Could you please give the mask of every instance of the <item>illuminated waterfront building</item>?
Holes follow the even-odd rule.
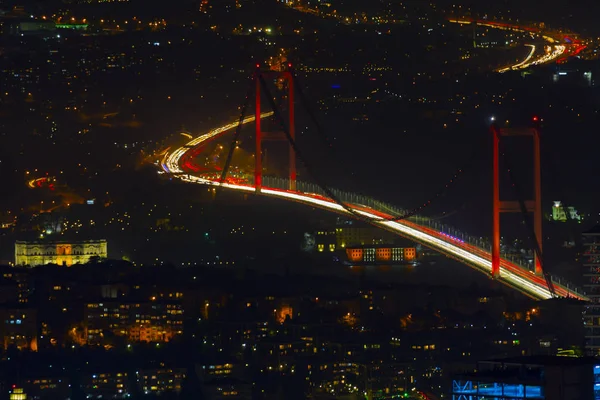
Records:
[[[392,243],[395,237],[388,232],[369,226],[361,226],[356,224],[355,221],[338,218],[335,229],[325,229],[314,232],[314,249],[320,252],[333,252],[337,250],[342,250],[348,247],[354,246],[375,245],[381,245],[385,243]]]
[[[355,263],[365,262],[366,263],[391,263],[395,262],[402,263],[408,263],[416,261],[417,255],[416,248],[403,248],[383,245],[381,246],[366,246],[346,247],[346,254],[349,261]]]
[[[49,264],[54,264],[66,266],[71,266],[75,264],[83,264],[87,263],[93,258],[107,258],[107,244],[106,240],[92,240],[88,241],[74,242],[52,241],[17,241],[15,244],[15,265],[20,266],[28,266],[32,267]]]

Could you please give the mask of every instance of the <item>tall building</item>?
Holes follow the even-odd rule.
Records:
[[[76,264],[83,264],[89,262],[93,257],[102,258],[107,258],[107,241],[103,239],[101,240],[95,240],[75,242],[53,241],[17,241],[15,244],[15,265],[20,266],[28,266],[32,267],[49,264],[55,264],[69,266]]]
[[[596,356],[600,354],[600,247],[600,226],[596,226],[583,234],[583,243],[584,247],[583,254],[583,263],[584,271],[583,275],[585,279],[584,288],[588,296],[591,300],[584,312],[585,344],[587,353],[591,355]]]

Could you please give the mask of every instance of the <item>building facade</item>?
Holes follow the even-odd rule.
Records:
[[[5,350],[10,347],[14,347],[20,350],[26,350],[37,351],[37,340],[38,336],[37,323],[37,313],[35,309],[27,308],[0,308],[0,339],[2,339],[2,348]]]
[[[89,241],[74,242],[52,241],[17,241],[15,244],[15,265],[20,266],[28,266],[32,267],[49,264],[54,264],[68,266],[87,263],[93,258],[107,258],[107,240],[91,240]]]
[[[104,332],[110,332],[117,336],[124,337],[129,342],[168,342],[174,337],[183,334],[183,309],[180,302],[162,302],[158,301],[138,302],[104,301],[86,304],[85,315],[85,324],[87,328],[87,344],[103,344]]]
[[[115,372],[84,374],[81,379],[81,389],[87,399],[105,399],[109,398],[116,399],[122,399],[130,397],[131,389],[130,391],[128,376],[127,372],[123,371],[121,372]]]
[[[182,389],[182,385],[186,375],[185,369],[181,368],[163,368],[159,369],[147,369],[139,371],[136,371],[137,382],[140,390],[145,394],[153,394],[160,395],[166,392],[180,393]]]
[[[416,247],[405,248],[390,246],[373,246],[355,246],[346,248],[346,254],[350,262],[357,263],[365,262],[368,263],[376,263],[381,262],[385,263],[389,262],[408,263],[415,262],[417,257]]]
[[[582,256],[583,261],[584,288],[590,300],[590,304],[585,307],[584,316],[585,342],[586,351],[589,355],[596,356],[600,354],[600,226],[597,226],[583,234],[583,242],[584,248]]]
[[[599,360],[591,357],[528,356],[478,362],[476,370],[470,373],[459,374],[454,377],[449,398],[455,400],[504,399],[536,399],[541,400],[600,399],[600,369]]]

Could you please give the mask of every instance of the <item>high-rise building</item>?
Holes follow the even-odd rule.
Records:
[[[585,279],[584,288],[591,301],[586,307],[584,312],[585,344],[587,353],[596,356],[600,354],[600,226],[596,226],[583,234],[583,243],[584,247],[583,254],[583,264],[584,270],[583,274]]]

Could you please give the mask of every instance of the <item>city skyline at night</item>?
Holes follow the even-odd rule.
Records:
[[[132,0],[4,0],[0,8],[0,399],[179,399],[310,400],[573,399],[600,399],[600,347],[597,340],[600,273],[597,250],[600,196],[593,180],[600,171],[596,153],[600,103],[600,33],[594,20],[598,5],[504,1],[500,2],[312,0],[180,0],[169,2]]]

